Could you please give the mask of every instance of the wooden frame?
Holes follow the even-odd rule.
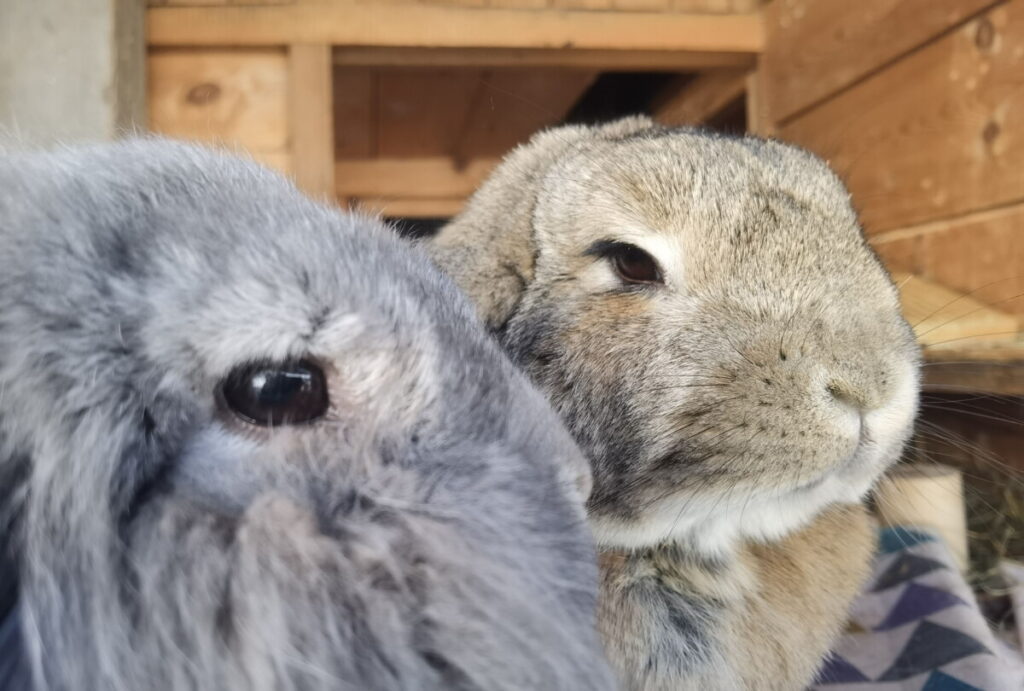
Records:
[[[308,2],[285,5],[184,7],[153,7],[146,13],[149,46],[268,46],[300,43],[407,48],[461,48],[565,50],[674,51],[757,55],[764,46],[763,25],[759,13],[718,15],[620,11],[604,12],[558,9],[490,9],[424,5],[380,3]]]

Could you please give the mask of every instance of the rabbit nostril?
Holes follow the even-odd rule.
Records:
[[[862,406],[861,399],[845,385],[839,382],[834,381],[827,384],[825,388],[829,395],[838,402],[855,410],[861,410]]]

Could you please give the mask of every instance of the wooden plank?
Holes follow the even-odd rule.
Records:
[[[296,0],[148,0],[147,4],[151,7],[155,7],[172,6],[176,7],[185,6],[213,6],[236,5],[240,6],[257,5],[270,5],[277,4],[281,5],[293,3]]]
[[[950,463],[962,470],[967,487],[969,530],[974,534],[1006,541],[1004,545],[985,549],[1004,553],[1016,559],[1021,553],[1021,535],[1011,527],[1017,519],[1018,509],[1010,508],[1020,506],[1021,474],[1024,469],[1024,446],[1021,442],[1021,422],[1024,418],[1024,398],[1005,396],[975,396],[968,390],[958,389],[932,393],[923,398],[914,452],[927,460]],[[971,505],[979,509],[972,514]]]
[[[613,0],[612,5],[612,10],[625,11],[641,11],[664,12],[670,9],[672,4],[672,0]]]
[[[291,154],[286,151],[271,152],[255,151],[247,151],[246,153],[260,163],[287,175],[291,175]]]
[[[537,131],[561,121],[597,76],[597,72],[574,70],[510,70],[485,71],[466,118],[465,125],[452,153],[458,162],[479,158],[502,156],[519,143],[524,142]]]
[[[149,128],[157,133],[180,138],[237,145],[252,152],[279,153],[286,151],[288,146],[287,83],[287,60],[284,51],[272,49],[240,50],[203,50],[156,50],[150,52],[147,68],[148,106]]]
[[[671,11],[675,12],[723,14],[753,12],[760,4],[759,0],[554,0],[553,5],[562,8],[605,11]]]
[[[460,168],[449,158],[435,157],[431,158],[395,159],[339,160],[336,164],[336,192],[339,197],[419,198],[465,198],[474,192],[498,162],[497,158],[473,160]]]
[[[761,0],[672,0],[671,6],[674,11],[684,12],[729,13],[743,13],[756,11],[762,3]]]
[[[946,391],[962,393],[976,392],[1001,395],[1024,396],[1024,344],[1016,343],[985,345],[943,349],[924,349],[925,361],[923,387],[926,391]]]
[[[473,95],[480,85],[482,71],[469,69],[403,69],[399,70],[379,70],[377,74],[377,123],[376,138],[378,155],[382,157],[414,157],[447,156],[452,152],[467,118]]]
[[[646,12],[598,12],[563,10],[486,9],[377,3],[355,4],[322,1],[280,6],[242,7],[155,7],[147,12],[148,43],[152,46],[254,46],[311,43],[378,46],[575,49],[624,50],[670,50],[739,53],[758,53],[763,47],[763,27],[759,14],[719,15]]]
[[[548,7],[550,0],[489,0],[488,5],[493,8],[538,9],[542,9]]]
[[[872,238],[872,244],[888,266],[911,272],[972,296],[980,301],[1024,319],[1024,204],[1008,207],[976,213],[967,216],[889,232]]]
[[[910,274],[894,273],[893,278],[899,288],[904,316],[913,328],[920,344],[931,349],[956,348],[975,343],[987,344],[1016,341],[1020,324],[1014,316],[983,303],[971,296]]]
[[[292,45],[289,50],[289,120],[291,159],[291,171],[298,187],[312,196],[334,199],[334,142],[332,82],[332,62],[330,45]]]
[[[741,13],[754,11],[760,5],[759,0],[419,0],[423,4],[432,5],[486,8],[542,9],[551,5],[562,8],[600,10],[625,10],[676,11],[696,13]],[[173,6],[259,5],[264,4],[290,4],[296,0],[147,0],[150,7]],[[413,4],[414,0],[382,0],[394,4]]]
[[[654,118],[667,125],[679,126],[684,125],[698,125],[706,122],[720,112],[727,106],[742,97],[747,87],[747,73],[741,70],[717,70],[703,73],[691,79],[682,77],[666,87],[652,105]]]
[[[553,7],[561,9],[584,10],[608,10],[612,9],[612,0],[552,0]]]
[[[339,65],[355,66],[478,67],[547,67],[586,68],[602,71],[668,71],[679,72],[728,67],[754,67],[755,53],[722,51],[709,52],[669,50],[615,49],[602,50],[571,48],[540,49],[502,48],[444,48],[357,46],[340,46],[335,49],[335,60]]]
[[[1024,200],[1024,177],[1021,173],[1024,144],[1024,2],[1016,0],[991,11],[780,128],[780,136],[803,145],[825,157],[848,182],[869,234]]]
[[[374,71],[368,68],[352,68],[337,66],[334,70],[334,122],[335,158],[366,158],[376,155],[376,76]]]
[[[465,198],[439,198],[435,199],[427,198],[404,199],[372,198],[356,198],[349,204],[351,208],[392,218],[449,218],[459,213],[465,204]]]
[[[854,2],[838,2],[834,0],[780,0],[768,4],[765,10],[767,43],[763,58],[766,80],[767,109],[773,121],[779,122],[834,93],[921,45],[988,6],[995,4],[995,0],[858,0]]]
[[[747,74],[746,99],[745,103],[746,111],[747,131],[763,137],[770,137],[776,135],[776,128],[774,123],[767,112],[764,90],[764,77],[763,70],[759,65]]]

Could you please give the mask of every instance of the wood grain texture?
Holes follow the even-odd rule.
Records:
[[[217,6],[234,5],[238,6],[261,5],[276,5],[292,4],[296,0],[148,0],[147,5],[151,7],[156,7],[171,6],[175,7],[188,6]]]
[[[339,160],[336,164],[336,192],[339,197],[407,198],[464,198],[472,194],[499,161],[495,158],[469,161],[463,167],[457,167],[452,159],[445,157],[424,158],[383,158],[359,160]]]
[[[976,213],[964,217],[891,232],[872,238],[872,245],[890,269],[910,272],[958,291],[970,294],[974,299],[1024,319],[1024,204]]]
[[[765,137],[770,137],[776,134],[776,126],[767,111],[764,92],[765,86],[763,68],[758,64],[747,76],[745,107],[747,131],[754,134]]]
[[[767,41],[763,59],[767,89],[767,109],[773,121],[778,122],[840,90],[882,66],[905,54],[986,7],[995,4],[995,0],[857,0],[853,2],[830,0],[776,0],[765,7]]]
[[[721,14],[754,12],[761,3],[760,0],[553,0],[553,6],[563,8],[610,11],[622,10],[629,11],[637,10]]]
[[[466,123],[473,96],[481,83],[482,71],[471,69],[429,69],[378,70],[377,74],[376,137],[378,155],[382,157],[416,157],[447,156],[451,154]]]
[[[330,45],[292,45],[289,50],[289,120],[291,163],[291,173],[300,189],[311,195],[326,199],[334,199],[334,147],[332,59]]]
[[[148,42],[152,46],[253,46],[304,43],[374,46],[648,50],[669,50],[737,53],[757,53],[763,48],[763,27],[759,13],[721,15],[650,12],[598,12],[546,9],[490,9],[380,3],[358,4],[322,1],[255,7],[152,7],[147,13]]]
[[[350,208],[363,210],[372,213],[378,213],[387,218],[449,218],[459,213],[465,204],[465,198],[357,198],[350,201]]]
[[[281,160],[288,150],[288,70],[286,54],[282,50],[266,49],[232,51],[231,50],[156,50],[150,52],[147,67],[149,129],[168,136],[238,147],[271,160]]]
[[[671,84],[658,96],[653,105],[653,117],[664,124],[676,126],[687,125],[698,125],[706,122],[720,112],[727,106],[743,96],[747,88],[747,73],[742,70],[715,70],[702,73],[691,80],[684,78]]]
[[[925,351],[926,366],[924,370],[923,388],[927,391],[945,391],[960,394],[981,393],[1022,397],[1024,393],[1024,346],[1017,344],[999,346],[979,347],[930,353]],[[1017,427],[1015,431],[1014,446],[1020,458],[1024,459],[1021,450],[1019,424],[1021,418],[1017,418]],[[985,427],[976,419],[970,423],[977,429]]]
[[[727,67],[753,67],[756,55],[749,52],[719,51],[646,50],[642,49],[518,48],[483,48],[479,47],[451,48],[387,46],[340,46],[335,48],[335,60],[339,65],[385,67],[473,67],[477,68],[504,67],[516,68],[539,67],[582,68],[597,70],[671,71],[678,72]]]
[[[919,343],[930,349],[956,348],[972,344],[986,344],[1012,342],[1017,340],[1019,321],[1012,315],[983,303],[971,295],[959,292],[915,275],[895,273],[893,278],[899,288],[904,316],[913,328]]]
[[[783,126],[779,136],[805,146],[826,158],[848,183],[869,235],[1024,199],[1024,47],[1024,0],[1014,0],[987,13]]]
[[[1021,422],[1024,418],[1024,397],[973,395],[970,389],[958,388],[943,394],[931,393],[924,398],[916,444],[918,454],[923,460],[949,463],[963,470],[968,507],[968,530],[981,540],[975,544],[983,545],[984,562],[975,565],[975,576],[994,566],[998,554],[1003,553],[1008,558],[1020,558],[1020,535],[1015,526],[1021,499],[1020,477],[1024,467],[1024,446],[1021,442]]]
[[[351,68],[339,66],[334,68],[334,120],[335,158],[366,158],[376,155],[376,72],[369,68]]]
[[[743,13],[756,11],[766,0],[671,0],[671,6],[673,10],[683,12],[730,13]]]
[[[574,70],[507,69],[487,71],[482,74],[464,125],[452,152],[457,162],[481,158],[502,156],[515,146],[522,143],[539,130],[559,123],[597,77],[597,72]]]

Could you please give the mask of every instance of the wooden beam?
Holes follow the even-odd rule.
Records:
[[[663,124],[674,126],[687,125],[698,125],[706,122],[743,95],[747,87],[747,72],[740,70],[717,70],[700,74],[691,79],[682,78],[667,87],[659,96],[653,105],[653,117]]]
[[[349,201],[350,207],[392,218],[449,218],[459,213],[465,204],[465,198],[354,198]]]
[[[322,1],[286,5],[262,6],[154,7],[147,12],[148,41],[151,46],[213,45],[220,46],[284,45],[297,43],[438,48],[483,48],[700,51],[698,52],[757,53],[763,48],[763,28],[760,14],[710,15],[655,12],[601,12],[549,9],[493,9],[409,4],[328,2]]]
[[[289,70],[289,124],[291,156],[291,171],[299,188],[312,195],[327,199],[334,199],[334,143],[332,81],[332,64],[330,47],[323,44],[315,45],[297,44],[290,47],[288,56]]]
[[[336,192],[338,197],[345,198],[359,197],[376,198],[463,198],[470,196],[498,162],[497,158],[472,160],[459,169],[451,159],[444,157],[433,158],[340,160],[336,164]]]
[[[746,109],[747,131],[753,134],[765,137],[775,136],[776,129],[767,110],[765,96],[765,81],[763,68],[759,65],[747,75],[746,96]]]
[[[335,48],[336,64],[350,66],[415,67],[544,67],[583,68],[601,71],[659,71],[682,72],[726,67],[753,68],[757,54],[747,51],[711,51],[553,48],[549,49],[519,48],[446,48],[355,46],[339,46]]]

